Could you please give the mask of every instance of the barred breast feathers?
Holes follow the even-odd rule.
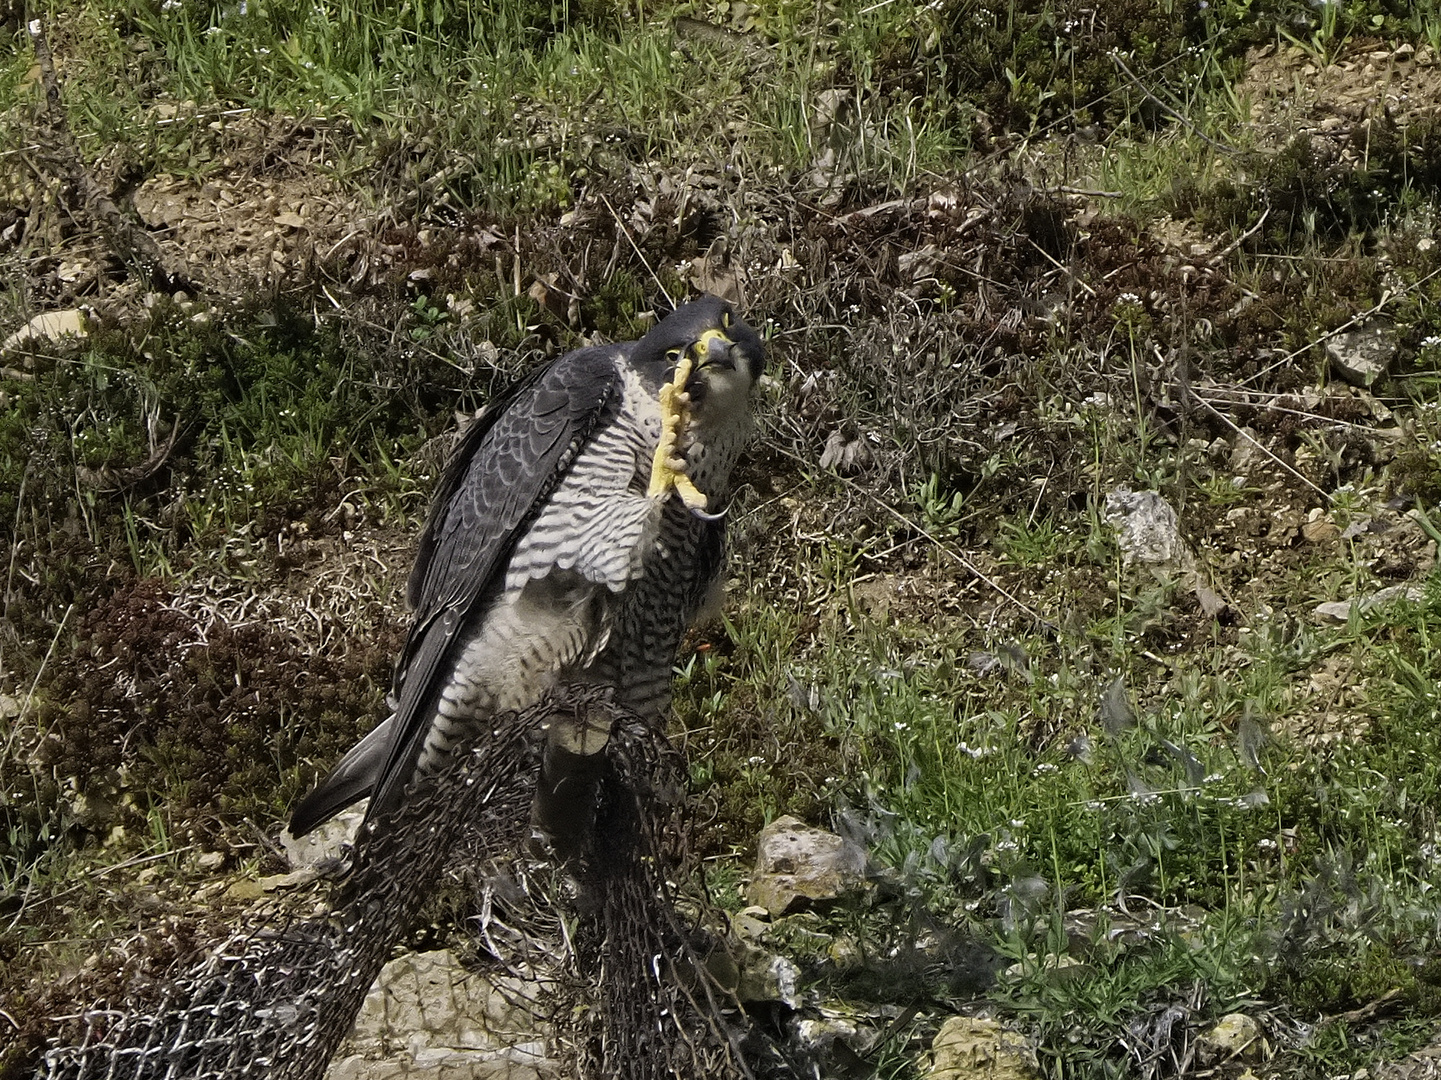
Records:
[[[659,405],[634,372],[623,368],[624,389],[618,421],[596,434],[571,467],[565,479],[547,501],[514,551],[506,570],[506,592],[517,590],[558,570],[571,572],[588,581],[619,593],[643,573],[645,557],[657,538],[665,499],[646,497],[646,486],[661,427]]]

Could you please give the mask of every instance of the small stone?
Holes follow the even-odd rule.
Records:
[[[798,968],[789,958],[750,947],[742,958],[736,996],[742,1004],[781,1004],[793,1010],[799,1006],[798,990],[800,973]]]
[[[770,914],[765,908],[753,905],[730,917],[730,923],[735,935],[743,940],[760,941],[771,927]]]
[[[69,338],[84,338],[88,332],[87,322],[84,313],[77,308],[39,314],[30,319],[23,327],[6,338],[0,350],[7,351],[23,346],[43,342],[57,343]]]
[[[256,884],[262,891],[267,893],[304,886],[317,880],[319,876],[316,870],[309,868],[304,868],[285,874],[271,875],[258,880]]]
[[[1370,388],[1387,373],[1397,351],[1396,335],[1393,328],[1382,322],[1367,327],[1335,335],[1326,342],[1326,353],[1333,369],[1340,378],[1353,385]]]
[[[1295,507],[1284,506],[1272,511],[1270,527],[1265,537],[1267,544],[1278,547],[1291,545],[1303,523],[1303,512]]]
[[[759,840],[756,870],[746,891],[749,900],[770,912],[772,918],[836,901],[846,895],[860,892],[866,885],[867,857],[860,846],[833,833],[810,827],[793,817],[785,816],[774,821],[763,830]]]
[[[1308,543],[1324,543],[1334,541],[1340,537],[1340,529],[1329,520],[1322,518],[1308,521],[1302,525],[1302,536]]]
[[[198,868],[207,872],[216,872],[223,868],[225,861],[225,854],[221,852],[212,851],[201,853],[196,860]]]
[[[934,1040],[928,1066],[923,1063],[921,1073],[925,1080],[1033,1080],[1040,1075],[1036,1058],[1024,1037],[992,1020],[955,1015],[946,1020]]]
[[[1229,472],[1243,476],[1248,476],[1258,469],[1274,467],[1274,462],[1264,451],[1258,440],[1257,434],[1253,429],[1244,427],[1238,430],[1230,450],[1229,463]]]
[[[249,879],[241,879],[232,883],[226,890],[225,895],[227,899],[249,902],[259,900],[264,896],[264,891],[259,882]]]
[[[1043,975],[1050,976],[1067,969],[1087,967],[1083,962],[1066,953],[1049,953],[1042,956],[1030,955],[1027,959],[1011,965],[1005,969],[1005,975],[1011,979],[1021,979],[1029,973],[1038,972]]]
[[[874,1028],[858,1022],[849,1016],[826,1015],[819,1019],[803,1019],[794,1024],[794,1040],[821,1066],[820,1076],[845,1076],[858,1075],[856,1068],[862,1057],[870,1052],[877,1040],[877,1034]]]
[[[1365,614],[1377,607],[1397,601],[1418,602],[1424,598],[1424,591],[1421,587],[1413,585],[1397,585],[1385,588],[1367,597],[1349,600],[1324,602],[1313,609],[1313,614],[1324,621],[1339,623],[1347,623],[1354,609],[1359,614]]]
[[[1317,605],[1313,612],[1317,617],[1325,621],[1344,623],[1348,622],[1353,603],[1352,601],[1328,601]]]
[[[1118,544],[1126,561],[1188,569],[1194,565],[1194,558],[1187,543],[1180,533],[1179,521],[1175,511],[1159,493],[1151,491],[1134,492],[1124,486],[1107,494],[1103,517],[1116,531]]]
[[[87,792],[76,796],[71,802],[70,807],[71,814],[76,823],[91,831],[96,832],[107,829],[115,817],[116,809],[112,801],[100,794]]]
[[[1240,1013],[1232,1013],[1224,1016],[1208,1031],[1199,1036],[1196,1046],[1198,1063],[1208,1067],[1232,1061],[1255,1063],[1269,1057],[1269,1050],[1260,1025],[1254,1018]]]
[[[841,972],[859,971],[865,964],[865,954],[856,938],[844,935],[834,938],[828,946],[826,952],[827,959]]]
[[[301,838],[294,838],[287,830],[281,832],[279,840],[293,870],[314,867],[341,857],[343,847],[353,841],[363,819],[368,800],[362,800]]]

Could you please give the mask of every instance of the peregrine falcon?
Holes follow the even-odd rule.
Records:
[[[669,703],[671,672],[678,643],[721,570],[728,477],[751,428],[750,396],[765,363],[761,341],[724,300],[708,296],[679,307],[637,342],[580,348],[532,372],[495,401],[467,428],[436,493],[406,590],[415,619],[396,669],[391,716],[366,735],[294,810],[289,831],[298,838],[368,794],[367,823],[381,820],[399,807],[410,784],[440,770],[455,746],[481,739],[498,713],[526,708],[562,681],[613,686],[617,704],[648,719],[660,719]]]

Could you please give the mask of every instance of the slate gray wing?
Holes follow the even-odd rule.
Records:
[[[428,727],[438,692],[455,660],[455,645],[467,621],[502,590],[507,560],[527,526],[596,430],[616,417],[622,386],[616,360],[625,355],[625,346],[603,346],[575,351],[527,376],[473,422],[452,457],[434,499],[407,589],[415,620],[397,665],[394,684],[395,711],[386,736],[359,745],[294,811],[290,832],[301,836],[367,793],[373,795],[368,819],[393,807],[408,783]]]

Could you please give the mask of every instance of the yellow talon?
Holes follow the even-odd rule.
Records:
[[[659,395],[662,428],[659,443],[653,459],[648,496],[652,498],[663,496],[673,489],[689,509],[705,509],[708,497],[699,491],[684,470],[684,460],[677,452],[677,445],[681,431],[689,418],[688,411],[689,398],[684,389],[691,370],[691,359],[688,353],[682,356],[677,363],[672,381],[662,386]]]

